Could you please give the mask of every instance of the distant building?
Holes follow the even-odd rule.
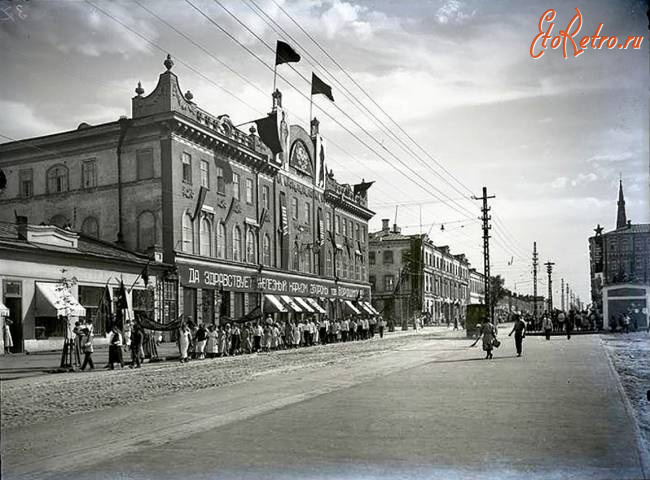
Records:
[[[395,225],[391,228],[388,219],[382,219],[382,230],[370,234],[369,243],[369,279],[373,293],[373,306],[387,317],[399,322],[412,319],[414,315],[424,314],[429,322],[442,323],[464,318],[466,305],[470,302],[470,265],[464,254],[453,255],[448,246],[437,246],[425,235],[416,234],[410,235],[403,235],[399,226]]]
[[[604,325],[607,329],[612,316],[616,317],[627,311],[645,318],[643,325],[647,325],[647,313],[650,296],[650,248],[650,224],[634,224],[627,219],[622,181],[620,181],[617,206],[616,228],[603,233],[604,228],[599,225],[595,230],[596,234],[589,238],[590,270],[591,278],[591,299],[594,306],[603,313]]]
[[[468,304],[485,304],[485,275],[479,272],[475,268],[470,268],[469,273],[469,291],[470,293],[469,297]]]

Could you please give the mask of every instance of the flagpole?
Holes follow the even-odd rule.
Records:
[[[277,70],[277,60],[275,63],[274,69],[273,84],[273,88],[272,93],[275,94],[276,88]],[[272,101],[273,105],[275,101],[274,98],[275,98],[272,94]]]

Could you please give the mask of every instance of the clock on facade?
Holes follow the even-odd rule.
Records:
[[[300,171],[310,176],[314,176],[313,175],[312,161],[307,147],[302,140],[297,140],[293,145],[290,157],[290,165]]]

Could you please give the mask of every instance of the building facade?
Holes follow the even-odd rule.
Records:
[[[113,303],[112,311],[117,311],[118,291],[122,282],[125,286],[127,308],[124,317],[133,319],[139,313],[150,315],[160,309],[156,302],[161,296],[162,283],[158,280],[170,266],[160,263],[161,254],[154,252],[149,255],[135,253],[106,242],[51,225],[29,225],[20,216],[18,223],[0,222],[0,280],[1,288],[0,306],[3,328],[7,318],[13,342],[12,352],[51,350],[61,348],[66,326],[82,319],[92,319],[97,345],[106,342],[106,318],[97,311],[103,295],[108,291],[107,300]],[[64,299],[67,290],[71,298]]]
[[[15,212],[32,222],[59,225],[142,253],[153,246],[161,249],[164,262],[174,267],[165,278],[163,320],[182,314],[202,322],[217,322],[224,317],[238,319],[255,309],[320,313],[311,303],[290,301],[294,297],[314,298],[322,309],[332,315],[343,313],[349,301],[370,300],[368,277],[368,221],[374,213],[368,209],[368,181],[353,185],[338,183],[331,172],[326,174],[324,148],[316,118],[307,132],[302,126],[287,124],[280,91],[273,94],[273,111],[265,121],[277,119],[276,131],[281,151],[269,149],[253,126],[247,133],[235,127],[227,115],[214,116],[198,106],[189,90],[183,94],[173,67],[173,61],[168,57],[155,89],[147,96],[139,84],[132,102],[132,117],[96,126],[81,123],[77,130],[0,145],[0,166],[8,182],[0,195],[0,220],[11,221]]]
[[[470,266],[464,254],[456,255],[452,254],[448,246],[437,246],[425,235],[404,235],[396,224],[390,227],[388,219],[383,219],[381,231],[371,233],[369,246],[370,274],[370,281],[373,291],[373,304],[376,309],[384,312],[385,316],[400,321],[411,319],[414,315],[424,315],[429,323],[443,323],[463,320],[466,306],[470,300]]]
[[[470,268],[469,273],[469,295],[468,304],[485,304],[485,275],[473,268]]]
[[[617,208],[616,228],[609,231],[598,225],[593,236],[588,239],[589,245],[591,283],[591,298],[593,306],[602,314],[606,329],[612,315],[618,316],[628,309],[648,312],[650,299],[645,296],[645,286],[650,286],[650,224],[634,224],[627,219],[622,181],[619,185]],[[613,300],[620,291],[616,289],[607,288],[611,304],[608,306],[603,304],[603,290],[607,287],[621,286],[621,293],[634,288],[634,295],[625,294],[620,301]],[[604,316],[607,309],[608,316]]]

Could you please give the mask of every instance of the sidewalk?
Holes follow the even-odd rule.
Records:
[[[60,351],[41,352],[25,354],[0,355],[0,381],[7,381],[55,373],[60,364],[61,355]],[[455,331],[444,326],[430,326],[416,332],[412,328],[405,332],[398,328],[393,332],[386,332],[384,337],[390,337],[414,334],[419,332],[434,333],[443,337],[464,337],[464,330]],[[179,357],[178,347],[175,342],[166,342],[158,345],[159,358],[163,361],[177,361]],[[108,360],[108,346],[97,346],[93,355],[93,359],[96,370],[104,367]],[[131,363],[130,351],[123,351],[123,357],[125,364]],[[145,366],[150,362],[145,360]]]

